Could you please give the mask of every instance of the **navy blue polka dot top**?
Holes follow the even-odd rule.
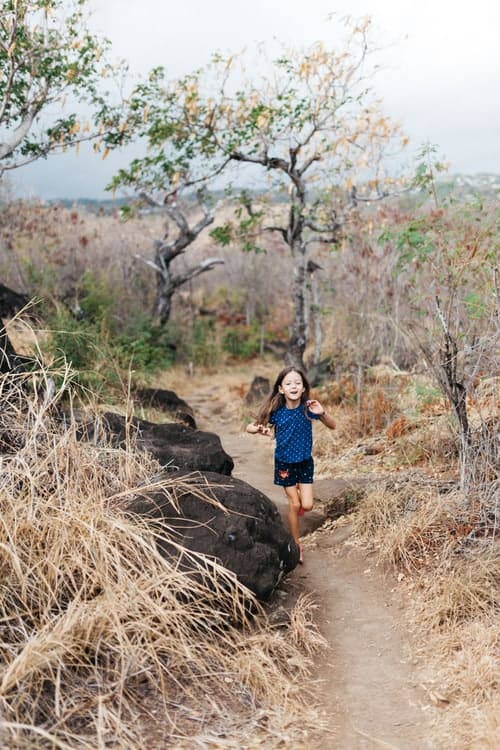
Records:
[[[278,409],[270,415],[270,423],[275,425],[276,444],[275,451],[275,459],[289,463],[297,463],[310,458],[312,453],[312,424],[311,419],[319,419],[319,415],[314,414],[308,410],[306,416],[302,403],[296,408],[290,409],[285,406]]]

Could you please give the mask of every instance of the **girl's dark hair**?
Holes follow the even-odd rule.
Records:
[[[284,379],[289,373],[294,372],[300,375],[304,387],[304,391],[301,397],[301,402],[305,409],[305,403],[310,399],[310,384],[304,372],[299,368],[292,366],[288,366],[280,371],[276,379],[272,389],[268,397],[267,397],[258,413],[256,420],[257,424],[268,425],[271,414],[286,404],[285,396],[278,391]]]

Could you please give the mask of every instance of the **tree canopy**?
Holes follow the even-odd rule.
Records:
[[[118,70],[104,60],[109,46],[106,40],[100,39],[89,31],[87,21],[87,0],[0,0],[0,173],[20,167],[52,152],[100,135],[114,144],[122,140],[118,110],[113,109],[101,83]],[[82,118],[85,104],[88,120]]]
[[[223,56],[217,53],[209,65],[175,81],[168,81],[163,68],[152,70],[149,80],[137,87],[130,101],[129,124],[147,143],[148,153],[117,174],[112,186],[130,186],[139,191],[164,191],[166,201],[179,190],[193,187],[224,173],[225,184],[253,185],[259,191],[258,208],[252,205],[248,191],[243,192],[238,219],[214,230],[213,235],[226,245],[236,239],[247,249],[256,248],[255,239],[270,231],[277,234],[290,251],[292,259],[292,300],[293,314],[287,359],[302,366],[305,348],[309,338],[306,293],[311,245],[333,246],[338,240],[349,210],[365,201],[379,200],[391,193],[393,180],[385,170],[387,156],[407,144],[397,125],[384,115],[369,86],[374,73],[369,56],[376,46],[370,41],[370,21],[348,22],[344,42],[334,49],[318,43],[306,50],[284,50],[268,60],[262,48],[250,67],[246,55]],[[286,210],[276,210],[276,198],[285,202]],[[268,195],[272,196],[271,206],[265,202]]]

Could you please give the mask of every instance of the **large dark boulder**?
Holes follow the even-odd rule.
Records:
[[[178,396],[174,391],[165,389],[143,388],[137,388],[134,393],[134,396],[143,406],[155,408],[167,413],[174,419],[194,429],[197,427],[193,411],[187,402]]]
[[[19,358],[5,329],[0,322],[0,374],[7,374],[16,369],[19,365]]]
[[[109,436],[114,447],[126,446],[127,437],[135,439],[138,448],[148,452],[156,458],[167,471],[186,470],[210,471],[229,476],[234,468],[233,459],[224,451],[219,437],[214,433],[195,430],[177,423],[166,423],[158,424],[134,418],[127,421],[123,416],[113,413],[105,413],[101,419],[102,430]],[[80,422],[79,432],[82,439],[95,440],[95,422],[74,413],[74,417]]]
[[[27,306],[31,298],[22,293],[19,293],[0,283],[0,316],[1,318],[14,316],[16,314],[26,306]]]
[[[297,546],[284,524],[274,503],[262,493],[242,480],[213,473],[188,475],[184,472],[167,473],[168,479],[179,480],[170,491],[176,498],[172,503],[166,491],[148,491],[138,496],[126,507],[128,512],[164,522],[165,535],[159,534],[157,543],[161,554],[178,556],[178,548],[168,540],[173,539],[187,549],[215,558],[226,568],[236,574],[237,578],[261,600],[268,600],[283,576],[297,565],[299,557]],[[201,498],[200,490],[217,500],[223,508]]]
[[[29,297],[21,293],[19,293],[0,283],[0,373],[5,374],[22,369],[23,358],[18,355],[5,329],[2,324],[1,319],[12,317],[26,306],[29,302]]]

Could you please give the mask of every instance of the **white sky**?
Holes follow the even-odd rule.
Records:
[[[449,162],[451,173],[500,172],[500,0],[299,0],[90,0],[94,13],[91,26],[111,40],[115,57],[127,59],[133,71],[144,73],[154,66],[163,65],[171,76],[183,74],[207,62],[214,51],[231,52],[276,38],[297,47],[306,46],[320,39],[327,45],[333,40],[333,24],[326,19],[333,12],[357,17],[370,15],[374,23],[377,41],[384,50],[379,57],[385,68],[374,81],[374,88],[383,99],[385,112],[401,122],[411,140],[410,157],[426,140],[437,145],[441,156]],[[15,177],[22,191],[47,197],[109,197],[104,192],[104,185],[124,162],[124,155],[114,154],[103,162],[89,153],[77,157],[72,154],[50,158],[46,161],[20,170]]]

